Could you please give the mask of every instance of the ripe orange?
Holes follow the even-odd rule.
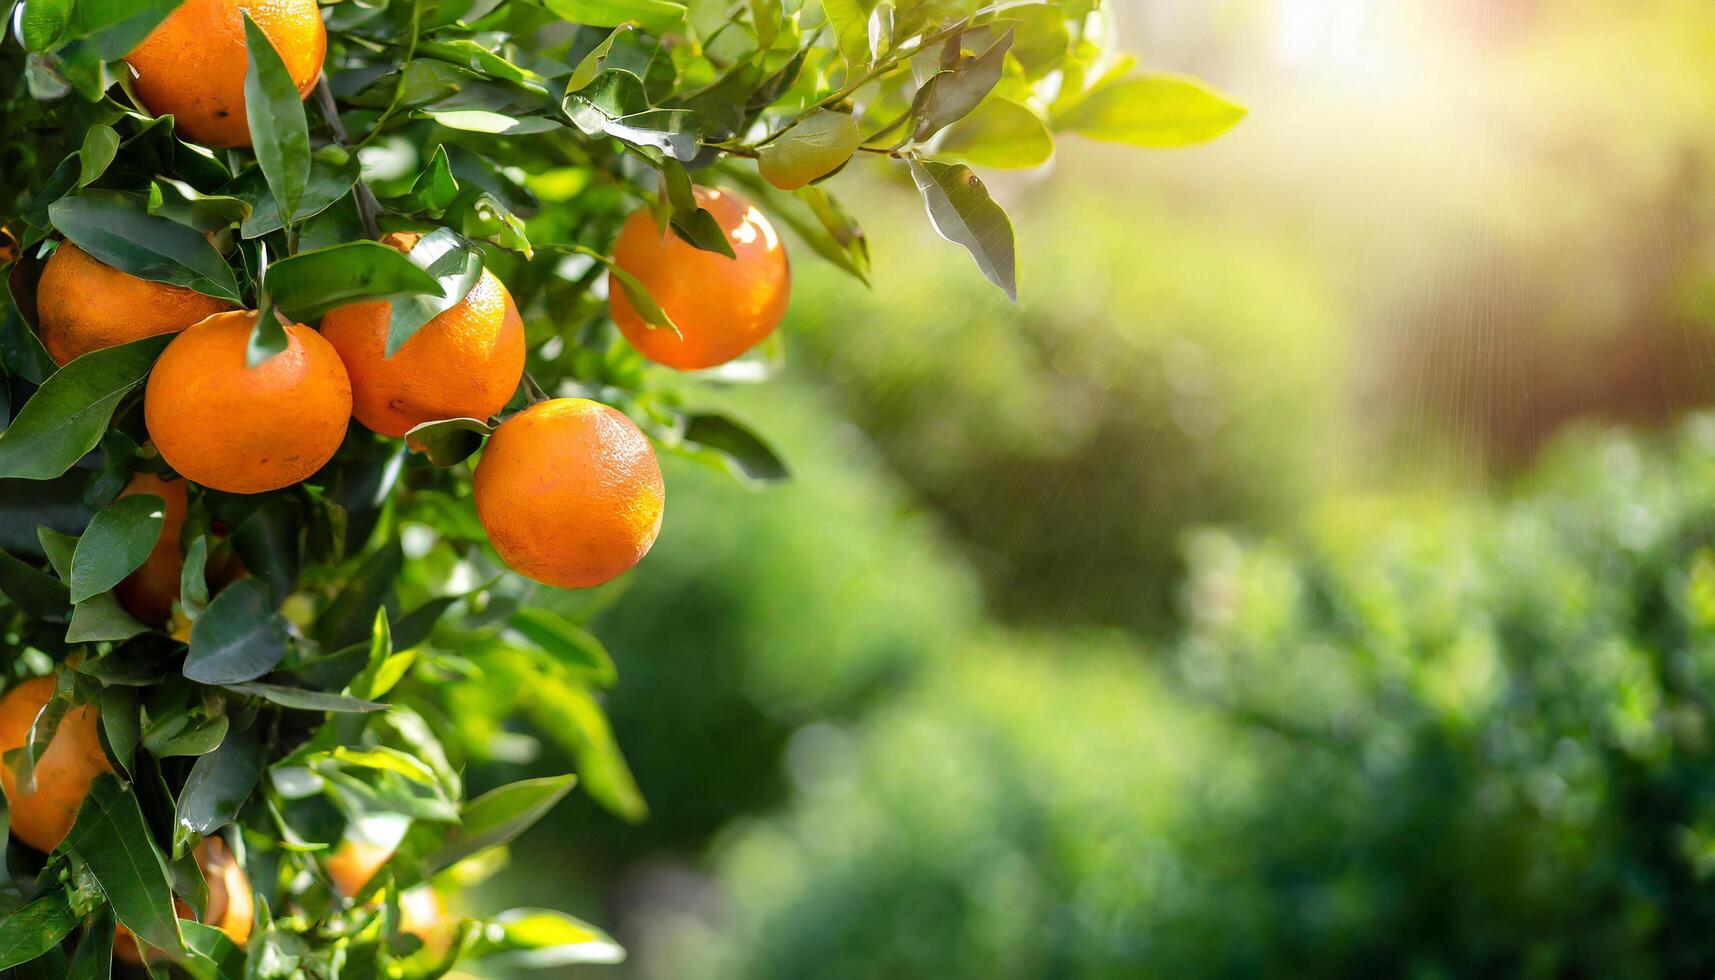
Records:
[[[577,588],[599,585],[628,570],[648,552],[661,527],[665,493],[659,467],[649,441],[631,420],[615,409],[587,399],[563,398],[539,402],[505,421],[490,438],[474,474],[474,498],[478,515],[495,549],[511,568],[532,579],[558,587]]]
[[[148,110],[155,115],[173,114],[178,135],[214,147],[239,147],[251,145],[243,90],[248,57],[241,11],[247,11],[278,52],[302,98],[308,95],[320,74],[328,37],[315,0],[186,0],[163,21],[125,58],[136,74],[134,89]]]
[[[359,894],[378,871],[392,856],[394,847],[348,836],[341,840],[334,852],[325,862],[326,869],[339,892],[349,898]]]
[[[21,793],[11,768],[0,764],[0,782],[10,804],[11,835],[37,850],[49,852],[59,845],[70,831],[78,809],[96,776],[112,771],[98,738],[98,711],[89,705],[68,710],[34,770],[34,792]],[[23,746],[39,712],[56,690],[53,677],[29,679],[8,691],[0,702],[0,754]]]
[[[195,858],[203,874],[208,890],[204,921],[218,928],[240,948],[245,946],[254,926],[254,901],[253,890],[247,875],[223,840],[217,837],[204,838],[195,851]],[[117,957],[134,965],[141,965],[145,958],[134,935],[124,925],[117,926],[114,952]],[[193,910],[181,900],[175,900],[176,914],[181,920],[194,918]]]
[[[323,335],[338,351],[352,381],[354,414],[363,425],[382,435],[400,437],[421,422],[457,417],[488,418],[502,409],[518,387],[526,361],[523,323],[505,286],[486,269],[465,299],[430,320],[390,358],[384,356],[391,306],[388,301],[363,302],[341,307],[324,314],[320,327]],[[419,236],[397,233],[383,237],[383,242],[408,252]]]
[[[433,955],[440,956],[447,952],[454,938],[454,931],[450,926],[446,904],[440,895],[431,885],[422,884],[401,892],[399,896],[400,932],[418,937]]]
[[[164,518],[160,536],[141,566],[120,582],[115,591],[121,605],[141,621],[155,625],[165,625],[171,617],[173,602],[179,598],[183,558],[180,541],[187,510],[186,483],[181,479],[164,479],[139,471],[119,495],[151,494],[161,497],[164,502]]]
[[[62,365],[85,353],[183,329],[216,312],[231,309],[230,303],[183,287],[137,278],[101,263],[67,240],[62,242],[45,265],[37,291],[41,342],[55,362]]]
[[[256,312],[236,311],[211,316],[175,337],[155,363],[145,391],[145,424],[161,456],[181,475],[204,486],[235,493],[258,493],[287,486],[311,476],[332,457],[345,436],[351,409],[351,387],[337,352],[316,332],[298,323],[287,327],[288,348],[253,369],[246,367],[246,349]]]
[[[692,247],[670,230],[662,234],[648,208],[639,209],[627,217],[614,249],[614,263],[639,280],[678,328],[682,338],[666,327],[647,325],[614,282],[609,283],[610,312],[620,331],[639,352],[653,361],[681,370],[701,369],[725,363],[757,345],[776,328],[786,311],[790,288],[790,272],[785,250],[767,218],[743,197],[730,191],[696,187],[697,204],[713,213],[735,253],[734,259]]]

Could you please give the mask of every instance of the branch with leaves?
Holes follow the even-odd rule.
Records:
[[[917,188],[936,233],[968,250],[983,276],[1018,297],[1013,224],[972,168],[1039,168],[1066,134],[1156,148],[1201,143],[1232,127],[1244,111],[1194,79],[1142,74],[1106,44],[1113,26],[1090,0],[989,4],[919,0],[752,0],[736,6],[664,0],[388,0],[317,7],[311,0],[11,0],[0,58],[0,260],[8,278],[0,309],[0,633],[0,772],[10,820],[0,821],[0,971],[105,977],[117,968],[196,977],[440,976],[461,962],[608,963],[624,955],[597,927],[534,908],[452,918],[442,899],[493,870],[496,855],[575,787],[628,821],[648,812],[601,709],[616,663],[558,588],[597,587],[640,560],[662,525],[658,451],[709,464],[758,489],[788,475],[768,441],[741,421],[698,407],[704,384],[763,380],[777,366],[790,277],[776,221],[823,259],[867,283],[869,240],[829,188],[856,158],[895,168]],[[565,750],[577,771],[466,796],[466,767],[531,759],[544,740]]]

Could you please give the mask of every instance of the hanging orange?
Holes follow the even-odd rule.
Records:
[[[0,765],[0,782],[10,806],[10,828],[12,836],[38,851],[51,852],[69,833],[81,804],[96,776],[113,771],[99,742],[97,709],[89,705],[68,710],[34,770],[34,790],[22,793],[10,766]],[[50,676],[23,681],[0,698],[0,754],[24,746],[38,714],[55,693],[55,681]]]
[[[134,277],[98,261],[69,241],[63,241],[46,263],[36,290],[41,342],[56,363],[63,365],[83,354],[161,334],[178,332],[214,313],[231,309],[231,304],[184,287]]]

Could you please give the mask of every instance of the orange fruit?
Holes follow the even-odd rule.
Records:
[[[180,540],[187,509],[186,483],[181,479],[163,479],[148,473],[140,472],[134,475],[120,495],[151,494],[161,497],[164,502],[164,517],[160,536],[141,566],[119,583],[115,590],[121,606],[141,621],[155,625],[165,625],[171,617],[173,602],[179,598],[183,561]]]
[[[49,853],[63,841],[75,821],[76,813],[96,776],[112,771],[99,741],[97,709],[82,705],[67,712],[34,770],[34,791],[21,792],[11,768],[0,764],[0,781],[10,805],[11,836],[38,850]],[[35,719],[54,694],[55,682],[50,676],[23,681],[0,698],[0,754],[24,746]]]
[[[224,841],[217,837],[208,837],[199,844],[194,853],[207,885],[206,922],[218,928],[240,948],[245,946],[254,926],[254,894],[247,875]],[[144,956],[135,937],[128,928],[117,926],[114,952],[117,957],[134,965],[143,964]],[[180,919],[194,919],[194,912],[185,902],[175,899],[176,913]]]
[[[665,490],[656,457],[646,437],[629,418],[611,407],[582,398],[561,398],[536,403],[503,422],[490,438],[473,476],[474,500],[479,518],[497,552],[510,568],[541,583],[568,588],[590,587],[607,582],[635,565],[648,552],[661,527]]]
[[[395,847],[373,843],[348,836],[341,840],[334,852],[325,862],[326,869],[339,892],[349,898],[359,894],[392,855]]]
[[[735,252],[735,258],[694,248],[670,229],[662,233],[648,208],[640,208],[627,217],[614,248],[614,263],[640,281],[679,330],[681,339],[671,328],[646,324],[614,282],[609,283],[610,312],[620,331],[639,352],[653,361],[681,370],[708,368],[734,359],[766,338],[785,316],[790,288],[790,272],[785,250],[767,218],[743,197],[730,191],[697,187],[694,191],[698,204],[713,214]]]
[[[418,937],[430,952],[437,957],[446,954],[455,935],[450,926],[446,904],[440,895],[431,885],[421,884],[401,892],[399,896],[400,932]]]
[[[321,71],[328,37],[315,0],[185,0],[125,58],[135,73],[134,88],[146,108],[154,115],[173,114],[178,135],[215,148],[250,146],[243,82],[249,61],[241,11],[247,11],[278,52],[302,99],[312,90]]]
[[[327,312],[320,323],[321,332],[340,354],[352,382],[354,415],[363,425],[384,436],[401,437],[411,428],[426,421],[462,417],[485,419],[502,410],[517,388],[525,366],[525,337],[522,321],[506,287],[487,270],[463,300],[433,318],[390,358],[383,356],[392,306],[387,300],[352,304]],[[394,233],[381,241],[408,252],[419,235]]]
[[[336,350],[316,332],[298,323],[286,327],[287,349],[252,369],[246,366],[246,349],[256,312],[237,311],[211,316],[181,333],[166,347],[152,370],[145,392],[145,424],[162,458],[184,477],[205,486],[234,493],[258,493],[287,486],[311,476],[334,455],[344,437],[352,408],[351,386]]]
[[[61,243],[45,265],[37,290],[41,343],[60,366],[83,354],[161,334],[178,332],[212,314],[232,308],[231,304],[184,287],[137,278],[101,263],[68,240]]]

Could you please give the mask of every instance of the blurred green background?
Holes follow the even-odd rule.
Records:
[[[691,401],[728,408],[774,438],[796,473],[787,487],[756,495],[707,470],[670,462],[667,524],[649,561],[592,602],[622,675],[608,708],[653,813],[631,826],[582,801],[567,804],[518,849],[532,856],[466,897],[470,903],[559,905],[612,927],[633,956],[602,975],[642,978],[989,978],[1187,976],[1708,976],[1715,967],[1715,418],[1700,415],[1715,391],[1715,5],[1579,0],[1138,0],[1116,6],[1122,36],[1146,69],[1194,72],[1250,106],[1239,129],[1208,147],[1157,154],[1067,141],[1044,171],[983,174],[1019,229],[1021,302],[1008,305],[954,247],[934,239],[902,175],[854,169],[835,182],[871,234],[876,284],[869,292],[799,249],[783,377],[759,387],[688,383]],[[476,784],[566,765],[544,756],[472,780]]]

